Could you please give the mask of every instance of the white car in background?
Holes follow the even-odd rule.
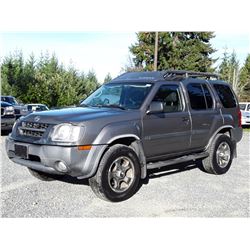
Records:
[[[250,127],[250,102],[240,102],[239,104],[242,114],[242,125],[246,125],[244,126],[249,125]]]
[[[46,105],[42,104],[27,104],[25,105],[27,109],[27,114],[33,113],[33,112],[48,111],[49,109]]]

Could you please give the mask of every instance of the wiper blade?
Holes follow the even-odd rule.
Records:
[[[97,105],[94,107],[99,107],[114,108],[118,108],[124,110],[126,110],[126,108],[120,105],[112,104],[108,105]]]
[[[78,106],[82,107],[91,107],[91,105],[85,104],[83,103]]]

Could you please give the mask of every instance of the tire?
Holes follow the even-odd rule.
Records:
[[[100,161],[98,169],[96,173],[93,177],[89,179],[89,183],[94,193],[100,198],[104,200],[114,202],[118,202],[123,201],[129,198],[136,192],[139,185],[141,173],[141,169],[139,161],[137,156],[135,152],[129,147],[121,144],[117,144],[109,148],[104,155]]]
[[[45,181],[53,181],[53,180],[62,178],[63,175],[54,175],[45,173],[38,171],[28,168],[29,171],[31,175],[40,180]]]
[[[202,166],[203,168],[207,173],[219,175],[224,174],[228,171],[231,165],[233,158],[233,154],[234,148],[233,143],[230,138],[226,135],[222,134],[217,134],[209,148],[209,156],[206,158],[202,160]]]

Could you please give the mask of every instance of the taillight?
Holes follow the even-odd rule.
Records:
[[[238,110],[238,127],[242,127],[242,114],[240,108]]]

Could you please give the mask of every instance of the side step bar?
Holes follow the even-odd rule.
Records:
[[[147,169],[152,169],[159,168],[163,167],[180,163],[194,160],[207,157],[209,155],[208,152],[204,152],[197,154],[193,154],[173,159],[162,161],[150,163],[147,164]]]

